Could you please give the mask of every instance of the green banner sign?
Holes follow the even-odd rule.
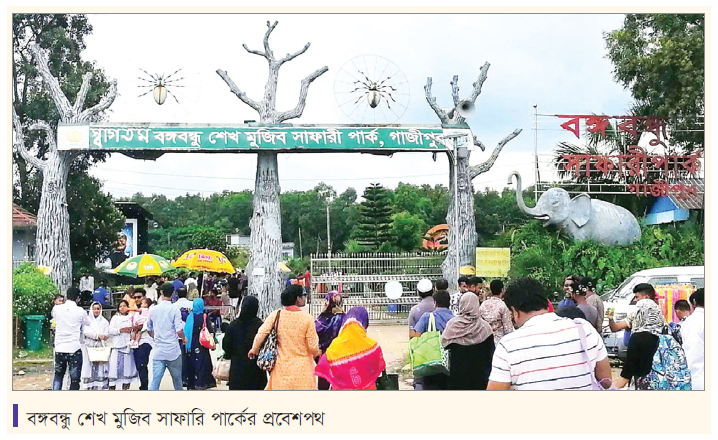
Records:
[[[58,130],[58,148],[63,150],[78,149],[83,150],[134,151],[145,151],[152,150],[182,152],[192,151],[199,152],[228,151],[237,152],[253,152],[263,150],[300,152],[337,151],[447,151],[445,144],[453,145],[444,136],[444,130],[439,126],[290,126],[274,127],[250,125],[230,126],[163,124],[92,124],[88,125],[59,125]]]

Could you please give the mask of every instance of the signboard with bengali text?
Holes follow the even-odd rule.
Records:
[[[81,125],[61,124],[58,128],[58,149],[65,150],[147,151],[154,150],[173,152],[241,152],[274,151],[308,152],[325,151],[446,151],[444,132],[441,126],[345,126],[282,126],[173,124],[121,124],[99,123]],[[469,136],[471,131],[465,130]]]
[[[507,277],[510,266],[510,248],[476,248],[476,275],[484,277],[499,278]]]

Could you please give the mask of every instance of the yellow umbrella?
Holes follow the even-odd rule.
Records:
[[[287,273],[291,272],[291,269],[283,262],[279,262],[278,265],[278,269],[284,272],[288,272]]]
[[[158,255],[144,253],[128,259],[121,263],[114,271],[116,274],[134,277],[142,277],[147,276],[160,275],[165,272],[177,270],[175,268],[171,267],[168,261],[164,258]]]
[[[211,272],[234,273],[235,269],[229,259],[222,253],[217,251],[205,249],[195,249],[186,252],[170,264],[176,267],[186,268],[190,270]]]

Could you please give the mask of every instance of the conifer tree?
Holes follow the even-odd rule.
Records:
[[[389,191],[378,183],[373,183],[365,189],[363,196],[364,200],[359,206],[360,214],[360,218],[354,231],[353,238],[361,245],[375,251],[384,243],[392,241],[392,236],[391,203]]]

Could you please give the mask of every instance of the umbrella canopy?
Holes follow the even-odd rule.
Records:
[[[282,271],[287,273],[291,272],[291,269],[283,262],[279,262],[278,265],[278,269]]]
[[[156,275],[160,275],[165,272],[176,270],[166,259],[158,255],[150,254],[142,254],[128,259],[121,263],[114,271],[116,274],[134,277],[139,277]]]
[[[186,268],[190,270],[211,272],[234,273],[235,269],[229,259],[222,253],[217,251],[205,249],[195,249],[186,252],[172,262],[172,266]]]

